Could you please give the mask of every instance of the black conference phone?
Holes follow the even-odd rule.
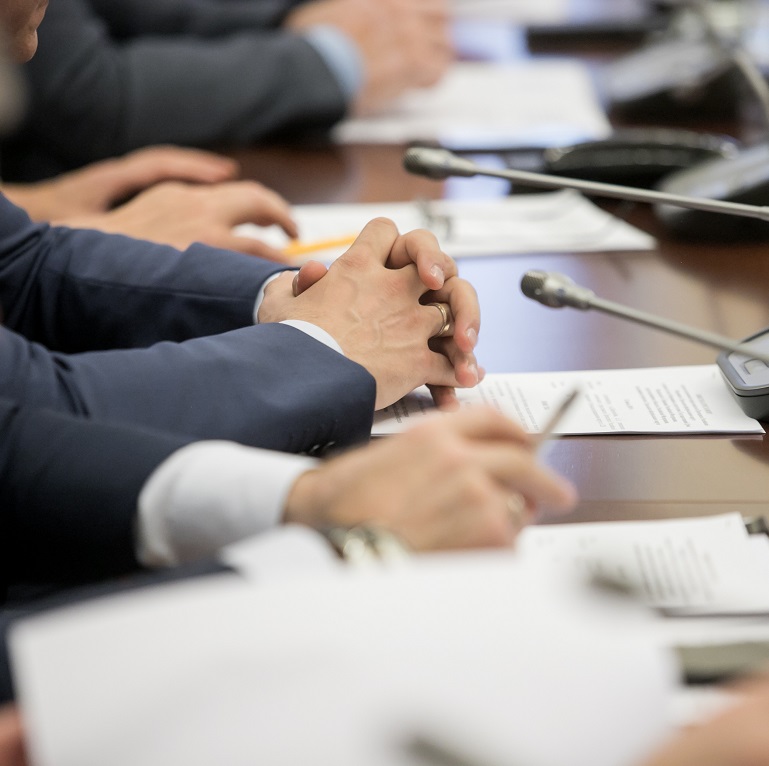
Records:
[[[658,186],[661,191],[689,196],[704,197],[761,206],[769,206],[769,142],[741,150],[736,156],[708,161],[665,177]],[[761,240],[769,238],[769,222],[757,219],[710,213],[666,206],[656,206],[655,211],[658,217],[675,233],[691,239],[732,241]]]
[[[664,176],[708,160],[735,157],[739,151],[739,143],[734,139],[724,136],[672,128],[619,129],[606,139],[582,142],[567,146],[542,149],[514,149],[498,151],[510,168],[603,182],[649,187],[655,184]]]
[[[743,411],[749,416],[759,420],[769,420],[769,365],[763,361],[733,352],[723,352],[717,357],[717,362],[733,394]],[[743,343],[749,343],[762,352],[769,353],[769,327],[744,340]]]
[[[607,139],[581,143],[570,146],[540,150],[534,162],[531,150],[501,152],[507,165],[512,168],[638,187],[655,187],[668,193],[765,206],[769,205],[769,142],[742,149],[736,139],[705,133],[667,128],[621,129]],[[762,240],[769,238],[769,223],[756,219],[723,215],[661,205],[655,208],[656,215],[674,233],[690,239],[731,241]],[[522,187],[513,191],[531,191]]]
[[[734,138],[686,130],[663,128],[618,129],[609,139],[585,142],[565,147],[545,149],[543,153],[543,171],[555,175],[560,175],[610,183],[619,183],[636,186],[651,186],[669,173],[689,168],[708,160],[729,158],[737,155],[739,147]]]

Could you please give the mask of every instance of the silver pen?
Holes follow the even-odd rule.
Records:
[[[555,430],[565,415],[577,399],[581,391],[580,386],[575,386],[561,401],[555,408],[539,433],[533,435],[532,442],[532,446],[535,453],[539,453],[547,442],[552,440],[554,436]]]

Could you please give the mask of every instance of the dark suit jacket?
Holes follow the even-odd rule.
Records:
[[[254,299],[265,278],[283,268],[251,257],[197,245],[182,253],[167,247],[94,232],[51,228],[30,223],[25,213],[0,197],[0,300],[6,325],[0,329],[0,396],[27,406],[44,407],[93,419],[147,426],[196,438],[224,438],[270,449],[313,453],[333,443],[343,445],[365,440],[370,432],[375,396],[375,380],[361,367],[295,329],[284,325],[252,325]]]
[[[253,300],[266,277],[282,268],[244,255],[197,246],[185,252],[125,238],[32,224],[24,213],[0,197],[0,303],[5,309],[6,326],[0,327],[0,575],[0,586],[27,581],[91,579],[135,570],[133,528],[138,493],[153,469],[172,452],[195,438],[226,438],[265,448],[316,453],[333,444],[342,446],[368,439],[373,413],[375,382],[363,368],[296,329],[280,325],[252,325]]]
[[[30,82],[31,100],[27,120],[3,149],[3,176],[5,180],[34,180],[139,147],[163,142],[197,146],[248,143],[324,131],[342,117],[347,105],[338,83],[314,48],[299,36],[275,28],[294,0],[58,0],[51,3],[40,29],[38,53],[25,68]]]
[[[99,422],[32,407],[24,407],[5,399],[0,399],[0,587],[21,583],[76,582],[119,575],[139,569],[134,552],[136,513],[139,493],[152,472],[172,453],[189,443],[191,439],[135,426]]]

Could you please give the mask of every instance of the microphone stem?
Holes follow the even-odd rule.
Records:
[[[690,340],[696,341],[723,351],[736,352],[750,359],[758,359],[769,364],[769,352],[765,352],[750,345],[735,342],[724,336],[691,327],[681,323],[659,317],[594,296],[587,301],[588,307],[620,318],[629,319],[637,323],[662,330]]]
[[[613,198],[638,202],[668,204],[679,207],[716,213],[734,214],[769,221],[769,207],[758,206],[701,198],[695,198],[651,190],[641,189],[559,176],[550,176],[518,170],[505,170],[478,168],[474,174],[502,178],[527,186],[556,189],[569,188],[594,196]]]

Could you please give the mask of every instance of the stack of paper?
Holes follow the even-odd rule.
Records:
[[[452,9],[455,16],[465,19],[486,19],[501,20],[527,26],[554,26],[567,28],[571,24],[578,28],[580,23],[607,23],[613,20],[620,22],[638,19],[650,14],[649,4],[638,0],[452,0]]]
[[[461,17],[502,19],[525,24],[534,23],[547,24],[564,23],[569,17],[570,0],[454,0],[451,4],[452,10],[455,15]]]
[[[300,231],[301,241],[293,246],[297,263],[310,259],[328,262],[342,254],[367,222],[378,216],[391,218],[402,233],[417,228],[431,228],[446,253],[455,258],[506,254],[548,252],[582,252],[648,250],[655,246],[655,239],[599,208],[577,192],[565,190],[553,193],[525,195],[478,201],[443,200],[426,202],[305,205],[295,207],[293,212]],[[236,228],[238,234],[262,239],[279,250],[290,245],[285,234],[276,226],[263,229],[251,223]]]
[[[507,553],[426,558],[394,570],[319,576],[258,587],[222,579],[142,592],[77,610],[36,618],[14,631],[12,641],[15,675],[33,762],[39,766],[206,764],[292,766],[422,766],[426,763],[458,763],[614,766],[639,762],[666,729],[665,704],[673,689],[672,658],[637,635],[649,615],[637,604],[620,604],[603,592],[571,582],[532,577]],[[454,755],[450,760],[425,759],[415,744],[427,741]]]
[[[386,111],[369,117],[348,119],[339,124],[333,134],[336,141],[343,143],[405,143],[413,141],[437,141],[448,147],[472,149],[494,147],[553,146],[609,136],[611,128],[586,67],[577,61],[549,60],[511,64],[456,63],[436,87],[408,92]]]
[[[703,365],[637,369],[532,373],[491,374],[476,388],[456,391],[463,406],[489,405],[518,421],[530,432],[539,432],[553,410],[569,391],[578,386],[582,393],[555,431],[560,434],[691,434],[714,433],[764,433],[763,429],[757,421],[744,414],[730,393],[716,365]],[[427,388],[421,388],[376,415],[372,433],[376,436],[400,432],[435,410]]]
[[[518,553],[525,559],[530,559],[547,569],[555,567],[572,569],[574,575],[588,576],[604,582],[627,588],[649,605],[688,615],[769,614],[769,539],[764,534],[750,535],[739,513],[712,517],[650,521],[567,524],[529,527],[522,532],[518,541]]]

